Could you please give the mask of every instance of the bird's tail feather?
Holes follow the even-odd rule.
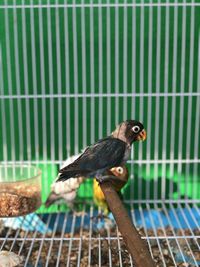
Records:
[[[57,180],[55,181],[57,182],[64,181],[74,177],[75,179],[77,176],[77,172],[75,171],[68,171],[70,172],[60,173],[60,174]]]
[[[51,192],[45,203],[45,207],[47,208],[51,206],[53,204],[58,200],[60,199],[57,194],[56,194],[53,192]]]

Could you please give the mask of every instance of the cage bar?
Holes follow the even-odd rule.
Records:
[[[147,242],[151,254],[158,266],[199,266],[200,240],[200,193],[199,173],[200,169],[199,147],[200,139],[199,129],[200,115],[200,42],[199,21],[200,3],[194,0],[155,1],[103,0],[94,1],[80,0],[42,0],[25,2],[24,0],[4,0],[0,5],[0,97],[0,164],[36,164],[43,170],[43,201],[47,196],[51,182],[66,158],[74,154],[80,153],[84,148],[111,133],[117,124],[124,120],[132,118],[141,120],[147,129],[147,143],[135,145],[127,164],[130,175],[129,183],[123,191],[124,200],[133,222],[137,226],[142,238]],[[40,221],[34,226],[35,230],[27,229],[28,217],[21,218],[18,227],[13,229],[18,218],[14,219],[0,236],[0,250],[12,251],[24,257],[23,266],[86,266],[134,266],[133,260],[126,250],[122,237],[117,227],[102,229],[96,227],[102,223],[100,216],[95,222],[94,216],[103,211],[94,205],[92,198],[92,181],[83,185],[78,194],[81,200],[85,201],[84,194],[90,195],[88,203],[81,206],[82,214],[60,210],[58,205],[49,209],[41,208],[38,212],[38,216],[45,224],[48,230],[41,233],[38,229]]]

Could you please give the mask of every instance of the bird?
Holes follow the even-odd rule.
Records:
[[[47,208],[51,206],[53,204],[59,204],[63,202],[63,200],[65,201],[68,207],[72,210],[74,209],[74,202],[76,198],[77,194],[77,191],[83,181],[83,178],[81,177],[76,178],[78,179],[73,179],[73,178],[66,180],[67,181],[56,183],[55,181],[51,186],[51,192],[45,203],[45,207]]]
[[[114,178],[110,180],[114,188],[121,198],[122,198],[122,195],[120,190],[125,186],[128,181],[128,178],[129,176],[127,167],[124,165],[122,166],[114,167],[107,171],[106,174],[107,176],[111,175],[116,177],[114,180]],[[94,178],[93,185],[93,198],[94,202],[98,207],[102,208],[104,215],[108,215],[109,211],[105,197],[102,191],[100,185],[99,187],[99,182],[95,179]]]
[[[45,203],[45,207],[47,208],[51,206],[53,204],[59,204],[63,202],[63,199],[67,205],[70,209],[70,210],[74,210],[74,203],[77,195],[77,191],[80,186],[83,182],[83,177],[79,177],[76,179],[71,178],[63,182],[56,182],[57,178],[58,180],[60,175],[59,173],[55,180],[56,181],[52,183],[51,187],[51,191]],[[69,157],[66,161],[65,161],[62,167],[66,167],[80,156],[80,154]]]
[[[110,136],[107,137],[98,141],[94,144],[86,148],[82,154],[72,163],[65,167],[60,169],[59,172],[60,174],[57,182],[66,180],[72,177],[76,178],[81,176],[84,177],[92,178],[96,177],[100,183],[104,180],[102,174],[109,169],[119,166],[123,164],[128,160],[131,150],[131,146],[133,142],[138,141],[144,141],[146,138],[146,132],[142,123],[138,121],[134,120],[126,120],[117,126]]]

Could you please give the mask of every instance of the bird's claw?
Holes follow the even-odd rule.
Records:
[[[116,178],[117,177],[110,175],[103,175],[105,176],[99,175],[101,176],[97,176],[96,179],[99,183],[100,184],[104,182],[108,182],[114,180],[115,182]]]
[[[99,183],[100,184],[104,181],[103,178],[103,176],[101,175],[96,175],[96,179]]]

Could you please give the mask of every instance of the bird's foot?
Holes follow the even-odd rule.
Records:
[[[116,178],[117,177],[110,175],[103,175],[105,176],[101,175],[97,175],[99,176],[96,176],[96,179],[99,183],[100,184],[104,182],[108,182],[114,180],[115,182]]]
[[[100,185],[103,181],[103,176],[101,174],[97,174],[96,177],[96,179],[99,183]]]

